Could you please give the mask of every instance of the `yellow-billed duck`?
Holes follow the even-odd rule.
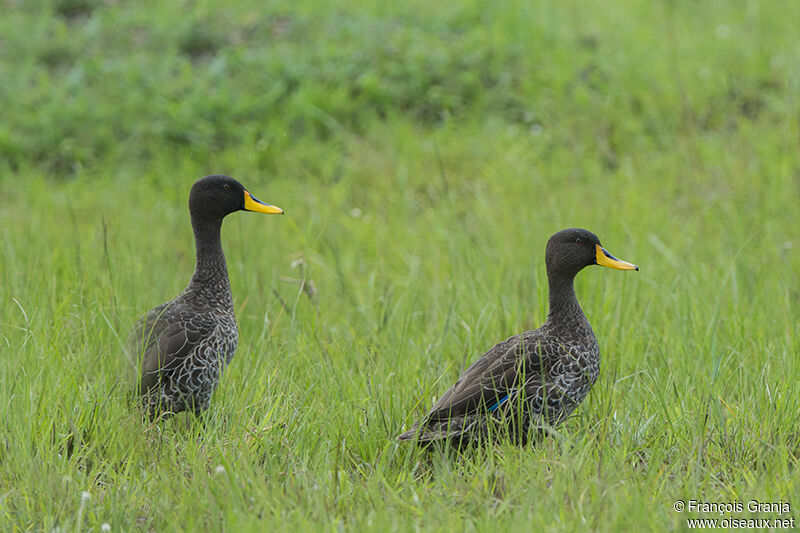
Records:
[[[235,179],[222,175],[211,175],[194,182],[189,195],[189,206],[196,247],[196,268],[188,286],[175,298],[148,311],[135,331],[135,353],[142,358],[142,373],[138,391],[144,407],[152,419],[160,413],[169,414],[187,410],[199,414],[207,408],[222,372],[233,356],[238,342],[238,333],[227,267],[221,244],[221,227],[224,216],[242,210],[270,214],[283,214],[281,209],[260,201],[253,196]]]
[[[599,265],[621,270],[638,270],[637,266],[615,258],[603,248],[597,236],[588,230],[571,228],[556,232],[547,243],[545,257],[549,288],[549,311],[546,321],[540,328],[513,336],[497,344],[471,365],[423,418],[397,438],[425,445],[438,441],[446,441],[460,445],[474,441],[495,440],[503,435],[520,444],[526,443],[531,429],[540,432],[545,426],[556,427],[583,401],[599,375],[600,355],[596,337],[575,295],[573,281],[578,272],[588,265]]]

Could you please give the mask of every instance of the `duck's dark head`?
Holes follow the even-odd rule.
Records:
[[[558,232],[551,236],[547,244],[545,258],[548,274],[573,277],[586,266],[598,265],[621,270],[638,270],[637,266],[616,258],[603,248],[597,236],[588,230],[575,228],[570,228]]]
[[[277,207],[260,201],[253,196],[236,180],[230,177],[222,175],[212,175],[199,179],[192,187],[189,197],[189,206],[192,217],[220,219],[233,212],[241,210],[251,211],[269,214],[282,214],[283,210]]]

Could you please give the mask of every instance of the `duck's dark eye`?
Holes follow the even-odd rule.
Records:
[[[229,184],[224,184],[223,186],[224,190],[229,191],[231,190],[231,185]]]
[[[584,242],[583,239],[579,238],[576,238],[574,243],[581,244]]]

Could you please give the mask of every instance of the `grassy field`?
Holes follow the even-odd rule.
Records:
[[[95,0],[6,1],[0,24],[0,529],[7,531],[157,531],[370,530],[409,531],[659,530],[685,528],[688,517],[725,518],[731,514],[675,512],[675,500],[791,502],[791,513],[732,513],[736,517],[797,518],[800,493],[800,44],[796,3],[652,1],[447,3],[299,2],[123,2]],[[471,362],[500,339],[540,325],[547,313],[544,245],[550,234],[568,225],[593,229],[611,252],[642,267],[638,274],[591,268],[578,275],[577,294],[601,344],[602,374],[588,398],[553,438],[534,448],[503,444],[458,456],[420,451],[394,440]],[[183,415],[156,425],[145,422],[126,400],[134,371],[124,356],[126,335],[139,314],[180,292],[192,274],[194,251],[186,201],[193,180],[211,172],[237,176],[257,197],[286,209],[283,218],[240,213],[228,217],[222,230],[240,329],[240,344],[202,427]]]

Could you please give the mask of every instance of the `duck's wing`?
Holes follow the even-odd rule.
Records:
[[[468,431],[470,427],[469,418],[485,417],[504,406],[506,402],[521,391],[540,387],[547,378],[549,370],[564,348],[541,335],[536,330],[509,338],[497,344],[469,367],[451,388],[445,392],[426,416],[415,424],[413,428],[400,436],[401,440],[416,439],[418,432],[420,440],[432,440],[449,437]]]
[[[523,354],[520,353],[520,336],[515,336],[497,344],[472,364],[459,378],[454,385],[443,394],[433,407],[427,418],[431,420],[441,420],[465,415],[483,408],[488,408],[501,402],[515,383]]]
[[[138,358],[137,361],[141,360],[144,354],[148,352],[157,341],[161,333],[163,333],[170,323],[170,308],[174,301],[168,301],[150,310],[138,320],[129,337],[128,342],[133,351],[133,355]]]
[[[214,322],[201,314],[174,312],[163,311],[148,329],[148,319],[144,320],[146,329],[140,346],[143,351],[142,364],[142,374],[139,390],[142,395],[157,385],[161,380],[170,375],[180,362],[192,354],[201,342],[214,332]]]

